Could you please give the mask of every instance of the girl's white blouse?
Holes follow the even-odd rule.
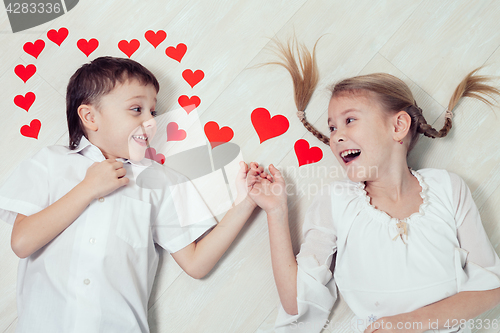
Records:
[[[363,183],[356,183],[349,180],[333,182],[324,188],[307,211],[303,225],[304,241],[296,258],[298,263],[297,290],[298,315],[288,315],[280,304],[275,327],[276,332],[320,332],[321,328],[336,325],[327,321],[337,296],[335,284],[348,305],[356,316],[351,323],[351,328],[361,332],[373,321],[383,317],[412,311],[463,291],[491,290],[500,287],[500,259],[491,244],[482,225],[480,216],[467,185],[458,175],[445,170],[428,168],[410,172],[418,179],[422,190],[420,194],[423,200],[418,212],[406,218],[408,238],[402,241],[396,226],[399,221],[371,205]],[[333,278],[330,267],[334,253],[337,253]],[[442,329],[438,332],[453,332],[458,329]]]

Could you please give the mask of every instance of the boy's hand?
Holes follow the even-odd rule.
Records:
[[[255,182],[260,179],[267,179],[272,180],[271,176],[264,172],[263,167],[259,167],[257,163],[253,162],[250,163],[250,166],[253,171],[251,176],[249,176],[249,170],[248,165],[244,162],[240,160],[240,169],[237,175],[236,183],[237,191],[237,197],[234,203],[236,205],[246,200],[254,209],[257,205],[251,198],[248,194],[252,187]]]
[[[125,177],[126,171],[123,167],[123,163],[114,159],[107,159],[101,162],[94,162],[87,170],[86,175],[82,183],[86,185],[86,187],[94,199],[105,196],[120,187],[129,184],[129,179]]]
[[[256,177],[260,169],[252,167],[247,177],[253,181],[251,189],[249,193],[250,198],[259,206],[269,214],[271,212],[276,209],[287,209],[287,202],[286,185],[284,179],[278,169],[271,164],[269,170],[272,176],[267,175],[267,177]]]

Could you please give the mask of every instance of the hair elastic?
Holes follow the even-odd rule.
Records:
[[[305,112],[303,111],[297,111],[297,117],[300,118],[298,119],[302,121],[305,117]]]
[[[445,119],[447,118],[451,120],[453,116],[453,113],[447,108],[445,112]]]

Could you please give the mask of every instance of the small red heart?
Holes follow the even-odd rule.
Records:
[[[185,44],[181,43],[175,47],[171,46],[166,49],[166,51],[165,51],[167,56],[179,62],[180,63],[187,50],[187,46]]]
[[[219,125],[214,121],[210,121],[205,124],[204,129],[206,135],[210,143],[211,143],[212,149],[221,144],[228,142],[233,138],[234,134],[233,130],[229,127],[226,126],[219,129]]]
[[[159,30],[155,33],[154,31],[150,30],[148,30],[145,34],[145,36],[146,40],[156,48],[160,43],[164,41],[167,35],[165,31],[161,30]]]
[[[189,96],[183,95],[178,98],[178,102],[182,108],[184,108],[188,115],[192,110],[193,110],[199,106],[201,102],[200,98],[197,96],[193,96],[190,98],[187,97]]]
[[[49,40],[50,40],[59,46],[61,45],[64,40],[65,40],[69,33],[68,29],[64,27],[62,27],[57,31],[54,29],[52,29],[47,32],[47,36]]]
[[[43,40],[39,39],[34,42],[35,43],[28,42],[24,44],[23,49],[25,52],[31,55],[37,59],[40,53],[41,53],[45,46],[45,42]]]
[[[309,148],[309,144],[305,139],[300,139],[295,142],[294,149],[299,163],[299,167],[303,165],[309,164],[317,162],[321,160],[323,156],[322,150],[318,147],[313,147]]]
[[[21,127],[20,131],[23,136],[38,139],[38,135],[41,127],[41,122],[37,119],[33,119],[30,124],[29,126],[25,125]]]
[[[147,158],[155,161],[161,164],[164,164],[165,160],[165,156],[162,154],[157,154],[155,149],[151,147],[150,147],[146,149],[145,154],[145,158]]]
[[[196,70],[194,73],[191,69],[187,69],[183,71],[182,76],[185,80],[192,88],[201,81],[204,77],[204,72],[201,70]]]
[[[25,66],[21,64],[16,66],[14,70],[16,75],[24,81],[25,83],[35,74],[36,70],[36,66],[32,64],[29,65],[25,67]]]
[[[270,114],[268,110],[264,108],[257,108],[252,111],[251,118],[252,123],[259,137],[261,143],[271,138],[276,137],[284,133],[288,130],[289,126],[289,121],[285,116],[281,115],[276,115],[271,118]]]
[[[181,141],[185,139],[186,137],[186,132],[183,130],[178,128],[178,124],[175,122],[171,122],[167,125],[166,129],[167,135],[167,141]]]
[[[125,40],[121,40],[118,44],[119,49],[124,53],[130,58],[133,53],[139,48],[140,44],[140,43],[137,39],[133,39],[129,42]]]
[[[34,102],[36,97],[34,93],[32,92],[27,92],[25,96],[19,95],[17,95],[14,99],[14,103],[19,107],[27,111],[29,111],[30,108]]]
[[[99,44],[98,40],[94,38],[93,38],[88,41],[84,39],[82,39],[78,40],[77,45],[78,48],[88,57],[91,53],[95,51]]]

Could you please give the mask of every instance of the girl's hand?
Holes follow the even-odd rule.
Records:
[[[371,332],[380,333],[392,332],[403,333],[421,333],[426,331],[424,327],[426,323],[417,321],[407,313],[399,314],[399,315],[383,317],[370,324],[365,330],[364,333],[373,333]]]
[[[286,185],[284,179],[278,169],[271,163],[269,170],[272,176],[266,175],[266,177],[256,177],[261,170],[256,167],[252,167],[248,174],[248,178],[251,180],[252,188],[249,193],[250,198],[252,198],[254,202],[268,213],[268,214],[274,210],[280,208],[280,209],[287,206],[287,202]]]
[[[85,178],[81,183],[85,185],[87,189],[91,194],[94,199],[105,196],[120,187],[129,184],[129,179],[125,177],[126,171],[123,167],[123,163],[114,159],[107,159],[101,162],[95,162],[87,169]]]

